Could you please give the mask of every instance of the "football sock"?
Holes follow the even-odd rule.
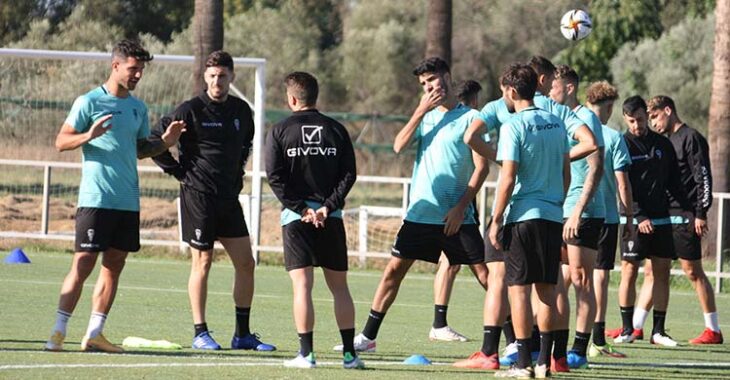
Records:
[[[643,329],[643,327],[649,314],[647,310],[642,308],[640,308],[636,307],[634,312],[633,319],[632,324],[633,322],[633,327],[636,331],[637,330]]]
[[[518,339],[516,340],[518,348],[518,360],[516,366],[518,368],[525,369],[523,368],[531,367],[532,362],[531,357],[531,337],[526,339]]]
[[[56,317],[56,321],[52,333],[53,334],[58,331],[65,336],[68,322],[71,316],[71,314],[61,310],[57,310]]]
[[[598,346],[602,346],[606,345],[605,334],[605,322],[595,322],[593,328],[593,343]]]
[[[97,336],[102,332],[107,316],[106,314],[96,312],[92,312],[91,315],[86,335],[90,338],[93,338]]]
[[[300,333],[298,334],[300,346],[300,353],[303,357],[307,357],[311,353],[313,349],[313,332],[311,331],[307,333]]]
[[[627,335],[633,333],[633,323],[634,309],[633,305],[628,307],[620,307],[621,316],[622,320],[622,326],[623,328],[622,335]]]
[[[531,352],[535,352],[540,350],[540,333],[539,329],[537,325],[533,325],[532,334],[530,340],[530,350]]]
[[[705,326],[715,332],[720,332],[720,330],[718,318],[718,313],[716,312],[712,312],[710,313],[704,313]]]
[[[434,319],[432,324],[433,328],[442,328],[447,326],[447,313],[448,305],[434,305]]]
[[[537,365],[550,365],[550,361],[549,361],[553,344],[553,332],[540,332],[540,351],[537,362]]]
[[[569,334],[569,330],[557,330],[553,331],[553,337],[554,347],[552,355],[555,360],[560,359],[566,357],[567,353],[567,345]]]
[[[506,341],[507,344],[515,343],[516,339],[513,326],[512,324],[512,320],[511,315],[508,315],[504,323],[503,327],[503,331]]]
[[[658,311],[655,309],[653,313],[653,324],[652,335],[659,333],[663,335],[666,335],[665,331],[665,327],[666,311]]]
[[[380,326],[384,318],[385,314],[375,311],[371,309],[364,329],[363,330],[362,334],[369,339],[373,340],[376,339]]]
[[[576,352],[581,356],[586,356],[587,347],[590,340],[591,333],[585,333],[576,331],[576,336],[575,334],[572,350]]]
[[[502,328],[498,326],[483,326],[483,341],[482,345],[481,352],[488,356],[495,354],[498,350],[499,342],[500,335]]]
[[[235,335],[238,337],[243,337],[249,335],[250,333],[249,321],[251,308],[249,307],[241,308],[243,307],[235,307],[236,319],[236,331]]]
[[[201,323],[199,324],[194,324],[194,337],[196,337],[203,333],[208,331],[207,323]]]
[[[353,356],[357,356],[354,347],[354,341],[353,343],[355,332],[355,328],[345,329],[340,330],[340,333],[343,345],[343,356],[345,353],[349,353]]]

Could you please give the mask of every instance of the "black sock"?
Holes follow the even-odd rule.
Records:
[[[540,332],[540,351],[537,362],[537,365],[550,365],[550,360],[551,352],[553,344],[553,332]]]
[[[194,337],[196,337],[202,333],[207,332],[208,330],[207,323],[202,323],[198,324],[194,324],[194,329],[195,333]]]
[[[665,327],[666,311],[659,311],[654,308],[653,315],[653,325],[652,334],[659,333],[666,336]]]
[[[622,330],[622,335],[628,335],[633,333],[633,324],[634,306],[627,307],[620,307],[622,322],[623,332]]]
[[[340,330],[340,334],[342,339],[343,347],[343,356],[345,353],[349,353],[353,356],[357,356],[355,351],[353,342],[355,333],[355,327],[350,329],[346,329]]]
[[[585,333],[577,331],[575,336],[572,350],[576,352],[581,356],[586,356],[587,348],[588,344],[590,340],[591,333]]]
[[[531,357],[531,346],[530,348],[531,341],[531,337],[526,339],[518,339],[516,340],[518,348],[518,360],[516,366],[518,368],[525,369],[523,368],[531,367],[532,362]]]
[[[569,334],[569,330],[554,330],[553,333],[554,348],[552,354],[554,359],[559,359],[567,356],[567,345]]]
[[[313,349],[313,332],[311,331],[307,333],[300,333],[298,334],[300,346],[300,354],[305,357],[311,353]]]
[[[385,314],[375,311],[371,309],[364,329],[363,330],[362,334],[369,339],[373,340],[376,339],[380,326],[384,318]]]
[[[515,343],[516,339],[512,323],[512,320],[511,315],[508,315],[504,323],[503,328],[503,332],[505,337],[506,343],[507,344]]]
[[[501,327],[497,326],[483,326],[483,342],[481,352],[488,356],[492,355],[498,352],[499,340],[501,332]]]
[[[435,328],[442,328],[447,326],[447,313],[448,305],[434,305],[434,318],[432,326]]]
[[[539,329],[537,325],[533,325],[532,334],[530,340],[530,351],[532,352],[536,352],[540,350],[540,333]]]
[[[605,322],[595,322],[593,328],[593,343],[598,346],[602,346],[606,345],[605,334]]]
[[[249,320],[251,307],[244,308],[236,307],[236,331],[235,335],[238,337],[244,337],[250,334]]]

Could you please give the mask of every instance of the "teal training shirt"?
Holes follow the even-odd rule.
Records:
[[[283,208],[281,212],[280,217],[280,224],[283,226],[292,223],[292,222],[301,220],[302,216],[297,212],[287,208]],[[308,207],[316,211],[323,206],[321,203],[307,200],[304,200]],[[332,211],[328,213],[328,218],[335,218],[342,219],[342,214],[343,214],[341,209],[337,209]]]
[[[542,219],[562,223],[562,206],[564,198],[563,177],[563,160],[569,149],[566,129],[561,119],[550,113],[535,107],[529,107],[519,112],[501,127],[497,161],[514,161],[518,163],[518,167],[515,185],[505,217],[505,224],[535,219]]]
[[[418,223],[443,225],[445,216],[459,201],[466,191],[468,183],[475,168],[470,147],[463,142],[463,134],[479,112],[460,104],[454,109],[444,112],[437,107],[424,116],[414,135],[417,142],[417,150],[410,188],[410,202],[406,213],[405,220]],[[472,202],[465,211],[464,224],[476,224]]]
[[[585,157],[571,162],[571,182],[563,207],[563,216],[566,218],[570,217],[583,191],[585,181],[589,170],[589,166]],[[578,105],[573,111],[593,133],[599,147],[605,147],[600,119],[590,110],[582,105]],[[601,190],[600,183],[598,183],[594,195],[587,204],[581,215],[582,218],[597,218],[604,219],[606,213],[603,194]],[[573,138],[569,139],[571,147],[577,145],[578,141]]]
[[[95,120],[112,113],[110,130],[82,146],[82,178],[79,191],[78,207],[98,208],[131,211],[139,211],[139,189],[137,167],[137,140],[146,138],[150,132],[147,107],[142,101],[130,95],[124,98],[119,98],[110,94],[103,85],[76,99],[65,121],[79,133],[87,132]]]
[[[605,221],[606,224],[615,224],[619,223],[619,217],[617,199],[617,187],[615,173],[617,171],[626,171],[631,164],[631,160],[627,145],[620,132],[617,131],[610,127],[604,125],[602,131],[605,145],[604,160],[604,172],[601,184],[606,212]]]

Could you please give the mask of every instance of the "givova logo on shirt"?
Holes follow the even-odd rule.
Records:
[[[335,147],[307,146],[302,147],[290,148],[286,150],[287,157],[308,156],[337,156],[337,148]],[[301,125],[302,141],[303,145],[318,145],[322,144],[322,134],[323,126],[305,125]]]

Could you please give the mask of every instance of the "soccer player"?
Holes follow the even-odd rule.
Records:
[[[415,260],[437,263],[442,251],[451,265],[468,264],[483,288],[487,287],[487,269],[484,263],[484,243],[477,226],[473,201],[488,173],[487,161],[472,151],[463,141],[464,132],[478,112],[458,102],[452,87],[449,65],[442,58],[433,57],[421,61],[413,71],[424,91],[419,103],[410,119],[397,135],[394,144],[394,151],[398,153],[417,140],[417,153],[411,182],[410,203],[392,250],[392,256],[384,271],[374,297],[367,322],[362,332],[355,337],[355,348],[359,351],[375,351],[378,331],[387,311],[394,301],[402,281]]]
[[[486,240],[486,260],[489,271],[489,283],[484,308],[484,335],[481,351],[474,354],[468,359],[454,364],[456,366],[472,368],[498,368],[498,364],[510,365],[516,362],[518,356],[517,345],[511,319],[508,315],[509,307],[506,288],[504,284],[505,269],[503,253]],[[538,75],[537,89],[533,100],[536,106],[551,113],[561,119],[567,128],[569,138],[578,142],[570,151],[571,160],[582,158],[597,150],[595,138],[590,129],[567,107],[558,103],[544,95],[550,92],[555,73],[555,66],[546,58],[539,56],[533,56],[528,63]],[[507,108],[504,97],[488,103],[481,110],[478,118],[474,120],[465,134],[465,139],[475,152],[491,160],[496,161],[496,152],[480,137],[488,133],[498,137],[502,123],[506,122],[512,115]],[[553,365],[553,370],[563,372],[568,370],[566,359],[568,328],[566,318],[564,327],[556,325],[555,339],[556,345],[563,341],[563,356],[557,358],[557,365]],[[498,352],[500,329],[504,332],[507,343],[503,356],[496,365],[491,357]],[[540,341],[539,328],[534,325],[531,348],[535,359],[540,349]],[[557,286],[562,286],[562,280]]]
[[[606,214],[598,243],[596,263],[593,273],[593,285],[595,290],[596,306],[596,315],[593,327],[593,341],[590,346],[588,353],[591,358],[603,355],[614,357],[625,357],[625,355],[615,350],[612,345],[605,340],[605,319],[608,297],[608,285],[610,277],[610,272],[614,267],[617,246],[619,217],[617,203],[617,193],[625,212],[628,221],[625,228],[630,232],[633,228],[632,195],[627,171],[631,161],[626,143],[619,132],[606,125],[612,113],[614,103],[618,97],[617,89],[605,81],[593,82],[586,90],[586,107],[595,113],[603,126],[602,131],[605,145],[604,158],[604,171],[601,183]]]
[[[189,130],[180,140],[178,145],[179,157],[178,161],[168,152],[153,158],[157,165],[180,181],[180,198],[182,239],[190,246],[192,263],[188,284],[188,290],[194,325],[192,349],[218,350],[222,347],[215,341],[208,330],[206,319],[207,282],[214,255],[214,242],[219,240],[228,254],[234,267],[233,298],[235,305],[236,329],[231,341],[231,348],[264,351],[274,351],[275,347],[260,341],[257,334],[250,332],[249,321],[254,290],[254,261],[247,227],[238,197],[243,185],[244,168],[250,152],[254,131],[252,111],[246,102],[229,94],[229,88],[235,77],[233,59],[226,51],[214,51],[206,58],[204,77],[207,87],[205,91],[178,106],[169,116],[163,118],[153,134],[160,136],[173,121],[180,120],[188,126]]]
[[[346,197],[356,180],[356,167],[354,151],[350,138],[344,126],[332,119],[321,114],[316,108],[319,89],[317,81],[311,74],[303,72],[291,72],[285,79],[287,102],[293,114],[271,128],[266,141],[266,169],[270,186],[283,206],[281,217],[285,265],[292,282],[294,318],[300,344],[299,354],[293,359],[285,362],[285,367],[312,368],[316,365],[313,347],[314,310],[311,294],[314,280],[313,266],[322,266],[325,279],[334,299],[334,309],[343,344],[343,366],[347,369],[364,368],[364,364],[357,355],[353,346],[355,309],[347,283],[348,262],[345,229],[342,219],[342,210]]]
[[[574,70],[565,65],[558,65],[550,94],[553,100],[568,107],[594,132],[599,150],[583,159],[572,161],[571,166],[571,183],[563,206],[565,222],[564,242],[567,247],[568,262],[562,266],[565,287],[558,288],[562,292],[572,284],[576,293],[576,330],[573,347],[567,354],[567,363],[570,368],[585,368],[587,364],[587,351],[596,311],[595,296],[593,285],[593,270],[595,265],[599,238],[605,216],[605,209],[603,195],[599,188],[599,184],[603,171],[603,156],[604,146],[601,122],[595,114],[587,108],[579,104],[577,99],[579,76]],[[568,314],[560,313],[559,318],[569,318]],[[563,293],[562,299],[567,300],[567,295]]]
[[[139,228],[139,189],[136,159],[156,155],[175,144],[186,125],[178,121],[157,141],[151,142],[146,139],[150,132],[147,107],[142,101],[131,95],[142,77],[145,66],[153,58],[138,41],[123,40],[115,44],[112,51],[111,72],[105,83],[76,99],[56,139],[55,146],[60,152],[82,148],[83,165],[76,217],[75,250],[70,270],[64,280],[61,290],[55,325],[44,349],[52,351],[62,351],[67,324],[80,298],[84,283],[94,268],[98,257],[102,252],[102,265],[92,298],[92,311],[87,331],[81,342],[82,351],[124,352],[121,348],[109,342],[102,333],[107,316],[112,306],[128,252],[135,252],[140,249]]]
[[[680,260],[682,268],[696,291],[704,314],[705,328],[701,335],[688,341],[692,344],[723,344],[723,337],[719,325],[714,293],[702,267],[701,239],[707,231],[707,213],[712,204],[712,179],[709,156],[709,147],[707,141],[699,132],[683,123],[679,117],[673,100],[666,96],[656,96],[648,100],[648,115],[654,130],[659,133],[668,136],[675,150],[679,167],[679,176],[692,206],[694,223],[690,223],[687,213],[683,211],[679,202],[670,196],[670,217],[672,221],[673,239],[675,251]]]
[[[439,266],[434,279],[434,318],[432,327],[429,333],[429,339],[436,341],[467,341],[468,338],[454,330],[447,324],[447,317],[448,305],[456,276],[460,270],[461,265],[450,265],[447,257],[442,253],[439,259]],[[461,83],[457,88],[456,97],[460,103],[473,109],[478,107],[479,97],[479,93],[482,89],[479,83],[473,80],[468,80]]]
[[[496,249],[503,249],[506,269],[505,277],[510,299],[512,319],[517,341],[519,359],[509,370],[497,372],[496,377],[532,378],[545,378],[549,376],[553,323],[556,306],[555,289],[560,269],[560,256],[562,221],[562,205],[570,178],[570,149],[564,124],[557,116],[536,107],[533,101],[538,80],[537,74],[530,66],[518,64],[509,67],[501,79],[507,109],[517,114],[501,127],[496,159],[502,163],[498,184],[495,207],[488,237]],[[533,318],[530,296],[533,284],[539,300],[537,319],[541,337],[540,350],[535,369],[532,368],[530,341]]]
[[[685,191],[680,180],[678,164],[674,148],[668,139],[648,129],[647,105],[640,96],[631,96],[623,102],[623,115],[629,131],[624,134],[632,162],[629,171],[629,175],[633,197],[633,210],[636,229],[622,234],[622,264],[621,289],[633,289],[641,260],[648,258],[651,262],[653,277],[652,295],[654,306],[651,343],[666,346],[678,345],[666,332],[664,326],[669,299],[669,273],[672,259],[676,257],[672,236],[672,229],[669,211],[669,194],[676,199],[682,210],[689,210]],[[620,335],[614,339],[614,343],[630,343],[634,341],[633,313],[635,293],[627,291],[619,300],[623,327]],[[627,211],[622,209],[622,216],[627,217]]]

